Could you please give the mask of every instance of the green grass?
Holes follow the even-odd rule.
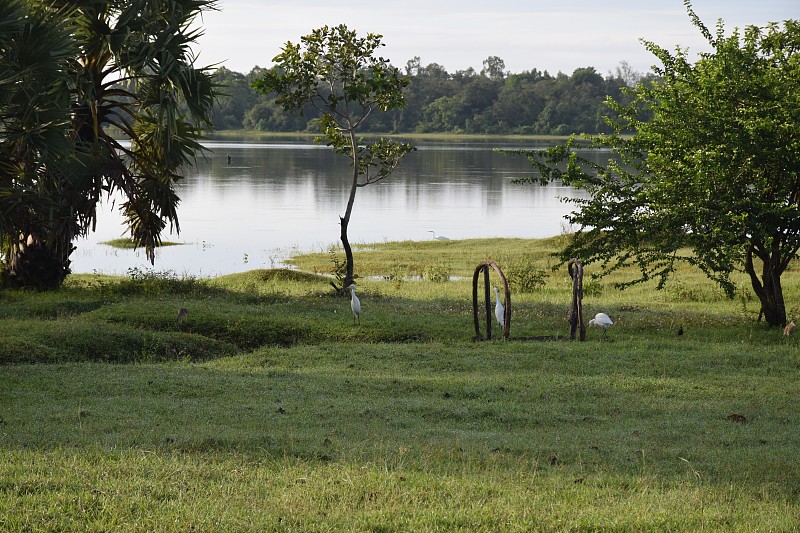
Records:
[[[620,293],[606,280],[596,281],[583,302],[587,315],[606,310],[616,322],[605,338],[592,329],[586,342],[530,342],[525,337],[568,334],[566,316],[570,287],[565,270],[548,271],[545,286],[529,293],[513,293],[511,341],[474,342],[470,287],[475,266],[486,259],[546,268],[557,241],[494,240],[379,244],[355,250],[363,312],[361,326],[354,326],[347,299],[331,294],[329,255],[299,257],[296,263],[317,274],[282,270],[255,271],[207,280],[162,276],[73,276],[55,293],[0,291],[0,530],[407,531],[551,531],[556,530],[795,531],[800,523],[800,434],[800,340],[756,323],[757,306],[744,290],[731,302],[695,272],[681,271],[673,288],[658,293],[646,285]],[[437,283],[407,278],[431,262],[449,270],[455,280]],[[797,301],[800,279],[793,270],[783,280],[788,302]],[[190,311],[180,322],[175,316],[181,307]]]
[[[136,244],[132,240],[128,238],[120,238],[107,241],[104,241],[100,243],[111,247],[122,249],[132,249],[136,248]],[[173,242],[169,241],[163,241],[160,245],[160,247],[182,245],[186,243]]]

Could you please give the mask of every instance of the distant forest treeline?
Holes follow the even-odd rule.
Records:
[[[516,74],[506,73],[503,60],[493,55],[483,61],[483,68],[480,72],[470,69],[449,73],[442,66],[434,63],[422,67],[419,56],[408,61],[404,70],[410,82],[405,91],[407,106],[402,110],[373,113],[364,131],[387,133],[426,133],[430,132],[492,134],[546,134],[597,133],[611,131],[601,118],[610,111],[603,103],[607,95],[622,100],[621,87],[634,85],[642,80],[642,75],[632,70],[627,63],[621,62],[615,72],[602,76],[593,67],[579,68],[569,75],[560,72],[554,76],[536,69]],[[215,130],[242,129],[281,132],[300,132],[310,130],[309,123],[320,115],[310,107],[302,115],[286,111],[275,102],[275,95],[261,95],[251,88],[251,83],[266,70],[257,66],[246,75],[223,68],[217,70],[217,80],[223,87],[223,93],[214,109],[213,122]]]

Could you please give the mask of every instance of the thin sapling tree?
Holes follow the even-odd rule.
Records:
[[[412,145],[382,137],[374,141],[368,141],[356,135],[374,109],[386,110],[399,109],[405,105],[403,89],[408,83],[407,79],[385,59],[375,55],[382,45],[382,36],[370,33],[365,38],[343,25],[333,27],[324,26],[301,38],[300,44],[287,43],[280,54],[273,59],[274,66],[266,71],[252,86],[265,93],[276,92],[278,101],[286,110],[302,111],[310,106],[322,114],[317,123],[321,134],[315,141],[332,147],[336,153],[348,158],[352,167],[352,181],[344,215],[340,217],[340,237],[346,257],[346,272],[342,289],[353,283],[354,265],[352,250],[348,237],[348,229],[357,189],[378,182],[389,176],[405,155],[415,149]]]

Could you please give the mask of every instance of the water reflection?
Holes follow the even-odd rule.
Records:
[[[274,142],[266,144],[244,143],[208,143],[211,152],[193,168],[179,188],[181,235],[170,234],[164,239],[187,243],[181,246],[167,247],[158,250],[155,270],[206,276],[277,266],[287,255],[300,251],[323,251],[339,240],[339,222],[349,190],[349,166],[328,147],[298,142]],[[417,151],[408,155],[390,178],[358,191],[348,234],[352,243],[431,239],[430,229],[454,239],[481,237],[543,237],[559,234],[571,206],[558,199],[579,194],[573,189],[556,185],[544,187],[511,184],[512,179],[530,175],[531,169],[524,157],[493,152],[494,147],[519,148],[523,145],[482,143],[419,143]],[[77,243],[78,249],[73,255],[73,272],[125,273],[130,267],[151,268],[142,252],[114,249],[98,243],[124,235],[121,217],[106,205],[100,214],[97,232]]]

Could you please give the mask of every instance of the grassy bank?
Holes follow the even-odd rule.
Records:
[[[0,299],[0,530],[354,530],[358,531],[551,530],[793,531],[800,523],[800,470],[795,459],[800,453],[800,358],[797,341],[754,322],[758,309],[745,290],[732,302],[696,273],[682,271],[672,288],[658,293],[648,286],[620,293],[606,280],[587,282],[586,315],[603,309],[617,322],[605,338],[592,329],[586,342],[520,340],[531,336],[566,335],[570,282],[565,270],[547,269],[558,239],[387,243],[356,249],[359,292],[364,310],[361,326],[354,325],[347,299],[333,295],[328,283],[331,257],[323,253],[294,259],[306,272],[256,271],[208,280],[139,276],[134,279],[77,275],[53,295],[3,290]],[[473,342],[470,279],[478,262],[491,258],[507,270],[544,269],[543,284],[531,292],[514,292],[511,340]],[[788,302],[797,302],[800,277],[791,271],[784,281]]]

